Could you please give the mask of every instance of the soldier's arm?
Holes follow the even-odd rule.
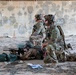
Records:
[[[37,27],[36,32],[38,35],[41,31],[41,27],[42,23],[39,23]]]
[[[51,41],[56,42],[58,38],[59,33],[58,29],[54,29],[51,34]]]
[[[37,29],[35,25],[33,27],[32,34],[30,35],[33,35],[36,30]]]
[[[44,40],[46,36],[46,32],[44,26],[45,25],[42,25],[42,29],[43,39]]]

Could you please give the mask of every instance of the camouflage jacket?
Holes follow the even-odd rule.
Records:
[[[40,21],[36,23],[33,27],[32,35],[39,35],[43,36],[43,34],[45,31],[45,29],[42,21]]]
[[[59,30],[57,26],[53,26],[49,29],[50,35],[49,39],[48,37],[46,37],[49,44],[51,44],[58,50],[60,49],[58,48],[63,46],[63,40]]]

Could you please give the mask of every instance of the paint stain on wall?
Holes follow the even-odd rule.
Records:
[[[62,2],[62,6],[66,6],[67,4],[67,2],[63,1]]]
[[[74,8],[74,12],[76,12],[76,8]]]
[[[4,11],[4,9],[1,10]]]
[[[17,22],[13,25],[15,27],[13,28],[18,28],[18,23]]]
[[[12,12],[12,16],[15,16],[14,12],[13,14]]]
[[[66,23],[68,22],[69,18],[69,16],[67,15],[65,15],[63,16]]]
[[[7,5],[9,3],[6,1],[0,1],[1,4],[3,5]]]
[[[63,12],[62,11],[58,11],[55,13],[58,18],[63,17]]]
[[[14,7],[12,6],[8,6],[7,10],[8,8],[8,11],[13,11],[14,9]]]
[[[37,12],[37,14],[42,14],[43,12],[42,8],[41,10],[40,8]]]
[[[16,21],[16,20],[15,16],[10,16],[9,19],[11,25],[13,25]]]
[[[48,1],[50,0],[44,2],[48,5],[51,5],[52,1]]]
[[[69,7],[69,9],[73,10],[75,13],[76,9],[76,1],[73,1]]]
[[[28,6],[27,9],[27,10],[30,15],[33,11],[33,6]]]
[[[61,25],[61,26],[65,24],[65,26],[68,22],[68,24],[71,23],[69,24],[74,23],[76,23],[76,1],[70,1],[69,3],[66,1],[61,1],[60,4],[55,3],[57,2],[51,1],[36,1],[36,4],[34,6],[29,4],[29,7],[28,4],[26,3],[29,3],[25,1],[24,3],[21,3],[26,5],[21,5],[21,6],[17,4],[18,5],[9,5],[5,7],[2,7],[0,9],[1,13],[0,11],[0,26],[2,26],[8,22],[9,22],[11,26],[12,24],[14,28],[17,29],[18,29],[19,34],[23,34],[26,33],[26,30],[28,31],[27,32],[32,32],[30,31],[32,30],[30,30],[32,26],[31,24],[34,24],[33,18],[34,20],[33,16],[37,13],[36,12],[39,14],[49,14],[47,13],[53,14],[51,13],[55,14],[55,16],[59,25]],[[27,27],[29,29],[26,29],[27,28],[26,27],[22,26],[22,27],[18,25],[17,21],[18,19],[16,19],[18,16],[23,17],[23,18],[19,19],[21,20],[23,20],[21,22],[27,21],[26,22],[30,25]],[[1,6],[3,5],[3,6],[11,3],[7,1],[8,2],[2,1],[0,3]],[[7,14],[9,11],[11,16],[9,18],[8,16],[7,18]],[[27,15],[27,19],[25,21],[24,18],[25,17],[26,17]],[[19,9],[15,11],[14,9],[16,8]],[[7,9],[6,12],[7,12],[5,15],[5,9]],[[15,4],[14,3],[12,0],[13,3],[11,4]],[[69,14],[70,12],[70,16]],[[9,13],[8,15],[9,17]]]
[[[66,9],[64,9],[65,14],[66,13],[71,12],[70,10]]]
[[[28,6],[27,9],[27,13],[30,13],[28,14],[29,26],[32,22],[32,15],[34,8],[33,10],[33,6]]]
[[[2,20],[0,20],[0,28],[3,24],[2,23]]]
[[[74,16],[75,18],[76,14],[72,14],[73,18]]]
[[[27,14],[26,10],[24,13],[25,17]]]
[[[71,24],[75,23],[76,25],[76,21],[75,18],[71,18],[70,20],[69,18],[69,23]]]
[[[18,16],[22,16],[22,14],[20,10],[18,13]]]
[[[57,7],[55,3],[51,3],[51,8],[50,8],[52,12],[56,12],[58,8]]]
[[[58,18],[55,23],[57,24],[55,25],[61,25],[62,27],[65,23],[65,19],[63,18]]]
[[[2,12],[0,10],[0,20],[2,20]]]
[[[25,7],[22,7],[23,10],[25,10]]]
[[[1,20],[3,20],[3,24],[6,24],[8,21],[8,17],[4,16],[3,15],[3,19]]]
[[[42,5],[43,3],[43,1],[37,1],[37,4]]]
[[[35,5],[37,6],[34,8],[38,9],[39,7],[39,5]]]
[[[74,6],[76,6],[76,1],[73,1],[72,4]]]
[[[45,3],[47,2],[43,3],[42,8],[46,15],[47,14],[49,13],[49,6]]]
[[[27,30],[26,31],[26,26],[20,25],[18,29],[19,34],[24,34]]]

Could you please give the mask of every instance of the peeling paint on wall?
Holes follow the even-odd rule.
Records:
[[[70,29],[71,27],[71,31],[72,31],[71,33],[72,34],[76,34],[76,33],[72,33],[72,32],[75,32],[76,32],[75,26],[76,22],[76,1],[34,1],[36,2],[30,1],[32,2],[26,1],[11,1],[13,2],[9,1],[0,1],[0,28],[1,30],[5,29],[7,29],[3,31],[5,32],[0,32],[0,35],[2,35],[2,33],[7,33],[8,35],[11,33],[14,33],[14,29],[18,31],[15,31],[15,32],[17,36],[20,35],[18,36],[22,35],[21,36],[27,33],[27,34],[31,34],[32,26],[33,26],[35,22],[34,23],[34,18],[35,14],[51,14],[55,15],[56,20],[55,18],[55,20],[57,24],[61,25],[63,29],[65,29],[67,30],[64,30],[64,32],[67,36],[69,34],[70,36],[70,33],[68,33],[66,32],[70,32],[69,28]],[[70,24],[70,27],[69,26]],[[10,32],[9,31],[10,29]],[[12,35],[14,34],[11,34]]]

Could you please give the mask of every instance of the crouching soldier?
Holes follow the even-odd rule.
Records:
[[[60,51],[63,52],[64,46],[63,40],[61,34],[60,36],[60,32],[57,26],[54,25],[54,21],[52,17],[53,16],[47,15],[47,17],[45,21],[47,28],[49,31],[49,35],[50,33],[49,38],[47,35],[46,39],[47,41],[46,46],[47,44],[46,49],[46,53],[44,58],[44,62],[47,63],[52,63],[50,62],[54,63],[57,63],[58,61],[57,55],[59,51],[60,53]],[[63,58],[62,56],[61,58]],[[62,54],[61,53],[61,55],[62,55]]]
[[[36,42],[34,41],[36,41],[38,37],[39,42],[40,41],[39,45],[41,45],[43,40],[45,37],[45,32],[44,23],[42,19],[42,15],[41,14],[37,14],[36,16],[35,14],[35,19],[36,23],[33,27],[33,29],[32,33],[30,37],[30,40],[31,38],[35,46]],[[36,36],[36,40],[35,38]],[[39,39],[40,39],[41,40],[39,40]],[[38,41],[37,40],[37,42],[38,42]]]
[[[43,20],[42,19],[42,15],[41,14],[37,14],[36,16],[35,14],[35,19],[36,23],[33,27],[33,29],[32,33],[30,37],[30,41],[33,43],[34,47],[30,49],[29,48],[29,52],[28,50],[23,57],[25,58],[23,59],[31,59],[32,55],[33,56],[37,59],[42,59],[42,54],[43,56],[41,48],[43,39],[45,38],[45,29],[43,24],[44,24]]]

